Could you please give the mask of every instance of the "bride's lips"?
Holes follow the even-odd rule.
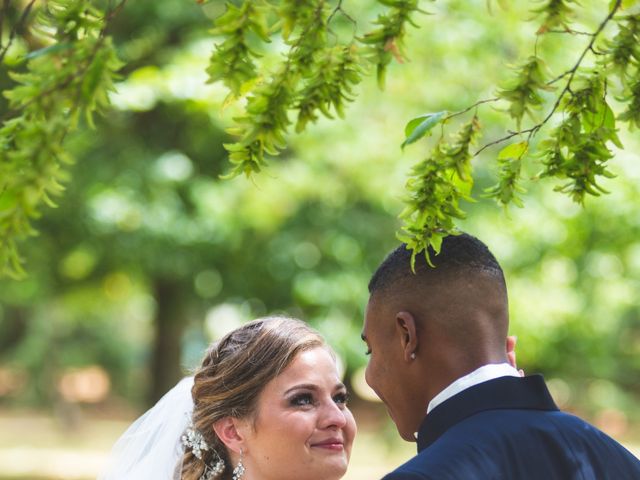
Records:
[[[344,443],[342,439],[337,437],[330,438],[315,442],[311,444],[311,448],[320,448],[332,451],[342,451],[344,448]]]

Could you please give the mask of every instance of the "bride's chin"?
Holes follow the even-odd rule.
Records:
[[[349,460],[349,456],[347,452],[343,450],[340,452],[323,449],[311,450],[316,452],[316,466],[313,470],[318,474],[318,478],[322,480],[339,480],[345,475],[348,467]]]
[[[346,469],[341,469],[339,470],[327,472],[322,476],[322,480],[339,480],[343,478],[346,473]]]
[[[338,480],[342,478],[346,473],[348,465],[348,461],[344,458],[340,459],[336,458],[331,462],[327,465],[326,472],[326,476],[322,476],[324,480]]]

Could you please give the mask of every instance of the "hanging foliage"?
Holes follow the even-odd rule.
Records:
[[[573,0],[532,0],[529,19],[537,28],[529,57],[504,75],[494,98],[481,100],[459,112],[426,113],[408,122],[403,148],[438,130],[428,157],[414,166],[407,181],[402,228],[398,235],[417,255],[431,245],[437,252],[443,236],[456,231],[456,220],[465,216],[461,200],[471,200],[474,175],[472,161],[481,151],[501,145],[495,156],[499,174],[495,185],[484,192],[503,206],[522,205],[527,178],[523,178],[524,166],[533,162],[541,169],[535,179],[558,180],[557,190],[582,204],[587,196],[605,193],[600,180],[612,176],[608,163],[614,154],[613,147],[623,148],[616,132],[621,121],[633,128],[640,128],[640,0],[614,0],[595,8]],[[382,88],[390,62],[402,63],[412,53],[405,51],[405,41],[429,0],[378,0],[379,13],[373,22],[356,18],[345,0],[242,0],[227,2],[225,10],[213,22],[216,43],[206,69],[210,82],[222,82],[229,92],[228,102],[237,101],[244,109],[228,130],[234,140],[226,145],[231,165],[227,177],[258,174],[286,148],[289,133],[304,131],[320,117],[340,116],[357,95],[357,87],[366,74],[374,72]],[[65,137],[81,124],[93,127],[93,114],[108,109],[108,96],[121,66],[107,29],[126,2],[76,0],[4,1],[0,7],[0,61],[9,71],[12,84],[3,93],[8,103],[0,127],[0,274],[23,275],[17,242],[33,233],[31,222],[62,191],[71,159],[64,148]],[[584,38],[583,47],[568,56],[566,71],[552,72],[545,64],[545,39],[564,36]],[[487,143],[479,145],[483,105],[496,104],[515,126],[500,138],[486,138]],[[6,61],[17,37],[26,33],[35,40],[18,60]],[[590,28],[575,22],[584,9],[602,9],[600,22]],[[621,105],[620,112],[612,110],[613,98]],[[509,2],[497,1],[500,8],[509,8]]]
[[[469,157],[474,157],[488,148],[507,143],[497,154],[498,182],[483,192],[504,207],[511,205],[522,206],[522,196],[526,191],[522,175],[524,162],[540,165],[541,171],[534,179],[561,180],[554,190],[565,194],[578,203],[583,204],[587,195],[596,196],[607,193],[600,183],[602,179],[614,177],[607,163],[614,155],[612,147],[624,148],[617,134],[617,122],[626,122],[631,129],[639,126],[640,32],[640,2],[631,0],[612,0],[599,25],[591,32],[573,30],[573,19],[580,4],[571,0],[541,0],[532,11],[535,15],[534,21],[540,21],[533,53],[525,62],[513,68],[512,74],[497,91],[496,97],[480,101],[463,111],[437,116],[444,130],[453,118],[471,112],[477,122],[480,107],[487,104],[505,105],[504,111],[515,123],[515,128],[504,136],[483,145]],[[414,169],[407,183],[407,207],[402,215],[404,225],[399,236],[413,251],[413,258],[423,250],[429,261],[426,248],[430,244],[437,253],[443,237],[456,231],[454,220],[465,217],[458,201],[470,198],[473,175],[470,171],[464,176],[450,167],[450,158],[436,152]],[[586,40],[567,70],[554,76],[545,65],[541,43],[546,35],[559,35],[583,36]],[[408,131],[406,143],[413,143],[420,137],[431,134],[433,122],[428,129],[418,135]],[[625,109],[616,116],[610,105],[612,97],[624,103]],[[445,183],[448,188],[435,188]],[[542,111],[542,121],[536,119]]]
[[[110,19],[123,4],[106,11],[98,10],[89,0],[48,0],[38,11],[30,29],[37,37],[41,47],[28,53],[10,74],[15,86],[2,93],[8,101],[8,111],[3,112],[0,130],[0,272],[16,277],[24,273],[17,247],[18,240],[34,233],[30,222],[39,216],[42,203],[55,206],[52,198],[62,192],[67,175],[65,166],[73,162],[64,147],[65,136],[82,121],[93,128],[93,114],[108,107],[108,92],[112,90],[117,71],[121,66],[111,40],[106,34],[106,28]],[[9,38],[0,45],[0,59],[5,57],[19,28],[24,28],[34,5],[33,0],[25,7],[18,24],[14,25]],[[8,2],[4,2],[2,17],[9,13]]]

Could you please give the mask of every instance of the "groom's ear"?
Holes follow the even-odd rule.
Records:
[[[418,341],[416,323],[414,316],[410,313],[405,311],[401,311],[396,314],[395,322],[396,332],[400,341],[404,359],[408,362],[412,362],[416,357],[418,349]]]
[[[213,428],[216,434],[229,450],[238,453],[243,449],[246,451],[244,447],[244,436],[242,433],[241,420],[233,417],[225,417],[213,423]]]

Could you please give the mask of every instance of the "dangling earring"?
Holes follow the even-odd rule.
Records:
[[[245,468],[242,462],[243,455],[243,451],[244,450],[240,449],[240,458],[237,465],[234,469],[232,473],[232,480],[241,480],[245,472]]]

